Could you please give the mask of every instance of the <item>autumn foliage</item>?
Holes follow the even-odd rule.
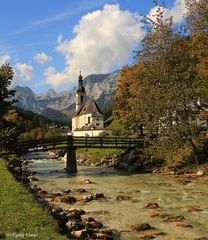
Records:
[[[172,21],[172,18],[164,20],[164,9],[159,5],[156,20],[146,19],[147,32],[143,40],[141,48],[136,55],[136,63],[131,66],[126,66],[122,69],[117,87],[117,91],[115,105],[115,112],[119,119],[129,132],[133,132],[139,134],[144,130],[146,139],[149,144],[145,152],[157,158],[173,160],[175,155],[184,148],[189,148],[197,163],[200,144],[203,141],[200,127],[196,123],[197,117],[204,109],[203,104],[208,102],[208,35],[208,23],[207,19],[208,13],[208,0],[192,0],[186,2],[188,11],[185,20],[180,28],[176,28]],[[182,31],[177,29],[184,29]]]

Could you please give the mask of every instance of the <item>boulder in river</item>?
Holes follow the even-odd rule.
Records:
[[[117,195],[116,198],[116,200],[120,200],[118,201],[125,200],[130,200],[133,198],[131,196],[123,195]]]
[[[66,195],[68,196],[64,196],[60,197],[60,202],[63,202],[72,204],[76,202],[77,201],[76,198],[70,195]]]
[[[92,180],[86,179],[84,179],[80,182],[82,183],[89,184],[93,184],[95,182],[90,181]]]
[[[72,237],[76,239],[83,240],[89,239],[88,238],[88,234],[86,229],[81,229],[83,230],[73,231],[71,233]]]
[[[85,213],[86,212],[82,209],[78,208],[71,208],[67,210],[68,215],[70,213],[74,213],[74,212],[79,214],[80,215],[84,215]]]
[[[104,233],[94,233],[92,236],[93,239],[110,240],[113,240],[114,238]]]
[[[80,221],[79,221],[70,220],[66,222],[66,226],[69,231],[73,231],[74,230],[75,231],[84,229],[84,226],[82,222]]]
[[[154,202],[150,202],[146,204],[145,204],[144,208],[153,209],[159,208],[159,207],[158,203]]]
[[[103,224],[97,221],[89,221],[91,222],[87,221],[83,221],[83,223],[85,227],[86,228],[99,229],[103,227]]]
[[[82,200],[86,201],[87,202],[88,202],[93,200],[93,195],[86,195],[88,196],[83,196]]]
[[[198,170],[196,173],[197,176],[200,177],[205,175],[205,172],[202,170]]]
[[[81,217],[79,213],[77,212],[72,212],[67,214],[67,218],[70,220],[81,221]]]
[[[152,227],[147,223],[143,223],[141,224],[132,225],[131,228],[131,229],[135,231],[143,231],[152,229]]]
[[[101,199],[105,198],[104,194],[99,192],[96,192],[93,196],[93,198],[94,200]]]

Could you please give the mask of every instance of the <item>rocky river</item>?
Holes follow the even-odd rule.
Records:
[[[208,176],[185,175],[145,174],[129,173],[111,168],[104,167],[78,166],[78,174],[70,174],[65,171],[65,163],[42,152],[25,156],[25,159],[29,160],[28,170],[33,173],[34,178],[31,178],[31,186],[39,187],[45,190],[45,198],[50,202],[64,209],[68,209],[75,208],[84,210],[84,217],[95,219],[103,225],[103,229],[113,229],[118,233],[113,239],[129,240],[148,239],[181,240],[208,239]],[[62,201],[61,198],[69,196],[74,197],[75,201]]]

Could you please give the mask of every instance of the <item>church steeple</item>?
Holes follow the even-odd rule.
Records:
[[[83,85],[83,78],[81,74],[81,69],[80,71],[80,75],[78,77],[78,84],[76,98],[76,111],[82,106],[85,100],[85,95],[86,95],[84,86]]]
[[[81,74],[81,70],[80,69],[80,74],[78,78],[79,83],[78,86],[83,86],[83,78]]]

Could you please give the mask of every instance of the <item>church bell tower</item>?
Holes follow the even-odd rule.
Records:
[[[81,70],[80,73],[80,74],[78,78],[78,85],[76,93],[76,111],[82,106],[85,101],[86,94],[85,89],[83,85],[83,78],[81,74]]]

